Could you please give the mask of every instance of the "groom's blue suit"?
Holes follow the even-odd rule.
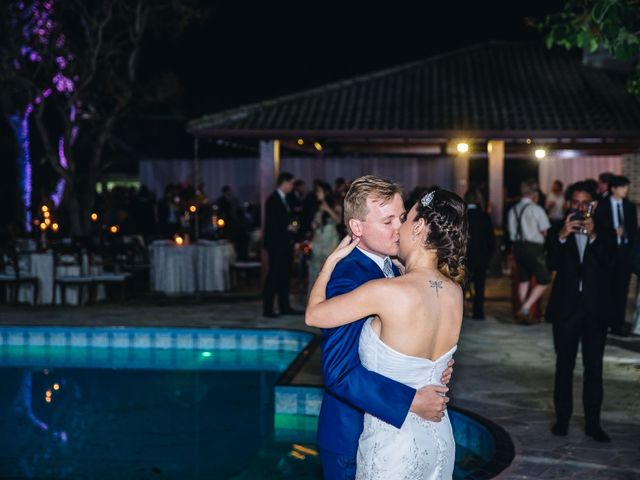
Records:
[[[332,480],[354,478],[358,440],[363,428],[364,412],[369,413],[398,428],[403,424],[417,390],[364,368],[360,362],[358,351],[360,333],[366,319],[361,320],[336,328],[322,330],[322,366],[325,384],[325,392],[320,413],[318,431],[318,444],[321,450],[324,478]],[[356,247],[350,254],[338,263],[333,272],[326,291],[327,298],[346,293],[371,280],[385,277],[383,271]]]

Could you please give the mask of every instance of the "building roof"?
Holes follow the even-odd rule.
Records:
[[[537,135],[577,137],[626,138],[640,136],[640,103],[627,92],[622,75],[583,65],[579,54],[562,50],[547,50],[543,45],[502,42],[489,42],[393,68],[289,95],[205,116],[189,122],[187,131],[195,136],[212,137],[294,138],[298,136],[443,138],[457,136],[498,138]]]

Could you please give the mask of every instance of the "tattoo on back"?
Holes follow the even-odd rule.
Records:
[[[439,295],[439,289],[443,288],[442,281],[443,280],[429,280],[430,287],[436,289],[436,293],[438,297]]]

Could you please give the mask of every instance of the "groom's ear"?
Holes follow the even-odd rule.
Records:
[[[360,221],[356,219],[352,218],[348,221],[349,228],[353,235],[359,237],[362,235],[362,226]]]

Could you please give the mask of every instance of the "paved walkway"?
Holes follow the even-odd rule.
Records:
[[[513,438],[517,450],[515,462],[498,478],[513,479],[537,478],[548,479],[640,479],[640,337],[625,339],[610,339],[605,352],[605,398],[602,419],[604,428],[613,438],[612,444],[600,444],[585,436],[581,402],[581,362],[579,358],[574,388],[575,413],[568,437],[560,438],[550,435],[549,428],[553,419],[552,396],[554,361],[550,325],[520,326],[511,323],[507,299],[508,286],[504,280],[491,280],[489,286],[487,308],[488,318],[484,323],[466,319],[458,351],[451,395],[454,403],[488,418],[504,427]],[[0,325],[109,325],[272,328],[288,328],[311,330],[304,325],[302,317],[287,316],[276,319],[265,319],[259,316],[260,304],[256,295],[230,295],[196,301],[192,300],[142,299],[121,304],[105,304],[79,308],[60,308],[0,307]],[[293,383],[319,385],[322,381],[319,364],[319,355],[317,351]]]

